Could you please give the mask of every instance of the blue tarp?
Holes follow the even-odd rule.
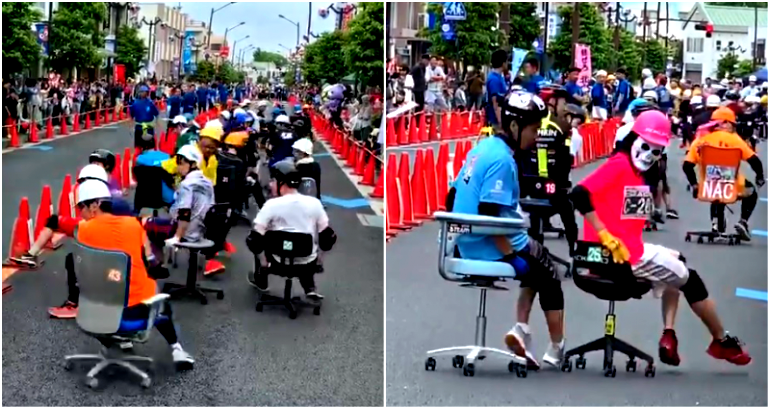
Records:
[[[760,83],[768,81],[768,72],[767,67],[763,67],[753,74],[753,75],[757,77],[757,81]]]

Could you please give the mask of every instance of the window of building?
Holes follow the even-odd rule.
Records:
[[[722,41],[718,40],[716,42],[716,49],[717,51],[721,51],[721,42]]]
[[[689,53],[703,53],[704,39],[702,38],[687,38],[686,43],[686,51]]]
[[[752,56],[762,58],[764,58],[765,52],[766,43],[765,39],[758,39],[756,45],[757,43],[756,50],[756,56],[755,53],[755,45],[752,41],[751,46],[751,52]]]

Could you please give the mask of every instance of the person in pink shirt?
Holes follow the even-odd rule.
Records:
[[[630,263],[634,276],[652,281],[655,296],[662,299],[664,322],[664,331],[659,343],[659,354],[661,362],[674,366],[679,366],[678,343],[674,330],[674,326],[680,291],[684,295],[694,313],[703,321],[713,339],[707,350],[708,354],[717,359],[723,359],[737,365],[745,365],[751,362],[751,357],[736,337],[726,334],[716,310],[716,306],[697,271],[687,267],[684,258],[679,252],[662,246],[644,242],[642,236],[645,222],[653,210],[653,196],[643,176],[661,156],[671,137],[669,122],[665,114],[658,111],[646,111],[638,117],[630,133],[619,145],[616,153],[587,177],[576,185],[570,196],[575,207],[584,217],[584,241],[599,242],[611,252],[615,263]]]

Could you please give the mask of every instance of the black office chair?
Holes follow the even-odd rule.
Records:
[[[522,209],[529,214],[530,224],[529,234],[542,244],[546,233],[556,234],[559,240],[564,238],[566,233],[564,228],[553,227],[546,223],[552,217],[557,214],[557,208],[553,206],[552,201],[557,193],[556,188],[556,184],[548,178],[536,176],[526,176],[522,175],[520,178],[520,185],[522,189],[522,197],[520,201]]]
[[[618,264],[614,263],[611,253],[599,243],[592,242],[578,241],[573,259],[573,268],[572,275],[575,285],[582,290],[595,296],[600,299],[609,301],[609,310],[605,317],[605,333],[603,337],[574,348],[566,352],[561,369],[565,372],[572,372],[572,366],[571,357],[577,355],[576,365],[577,369],[585,369],[586,365],[585,353],[596,351],[604,351],[603,369],[605,377],[616,377],[616,368],[613,362],[613,356],[615,351],[625,354],[629,359],[626,365],[626,372],[636,372],[636,357],[648,363],[645,372],[645,377],[655,377],[655,367],[653,358],[639,349],[615,337],[616,323],[616,317],[614,311],[616,301],[625,301],[632,298],[639,299],[653,287],[649,280],[639,279],[633,275],[630,263]]]
[[[214,190],[217,203],[229,203],[238,216],[238,221],[243,221],[250,225],[251,221],[242,212],[245,203],[248,197],[248,190],[245,189],[246,183],[246,164],[236,155],[224,152],[220,152],[217,156],[218,161],[217,174],[217,182]]]
[[[164,184],[170,186],[174,186],[173,176],[160,167],[138,165],[133,168],[133,174],[137,182],[134,198],[134,209],[138,210],[146,208],[151,209],[161,209],[170,206],[163,201],[162,189]]]
[[[308,302],[292,296],[293,279],[298,278],[305,274],[314,274],[316,270],[315,262],[308,265],[298,265],[293,263],[296,258],[307,257],[313,253],[313,235],[306,233],[279,231],[268,231],[265,235],[265,255],[272,264],[267,274],[277,275],[285,278],[284,294],[281,298],[260,292],[259,300],[256,304],[256,311],[263,312],[263,306],[284,306],[289,312],[289,319],[297,318],[298,307],[312,307],[314,315],[320,315],[322,302]],[[255,257],[255,268],[259,266],[259,261]],[[280,263],[276,262],[274,255],[280,259]]]

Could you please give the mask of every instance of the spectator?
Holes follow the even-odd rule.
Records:
[[[631,86],[626,77],[626,70],[622,68],[616,71],[616,77],[618,82],[613,99],[614,103],[614,107],[613,112],[615,116],[623,117],[631,101],[632,94]]]
[[[185,92],[182,101],[182,114],[188,114],[192,116],[197,102],[197,98],[192,85],[186,86],[187,92]]]
[[[475,70],[473,66],[469,66],[465,82],[467,84],[468,108],[471,109],[481,109],[482,105],[484,90],[484,75],[479,71]]]
[[[454,99],[453,103],[454,107],[464,112],[467,106],[466,93],[466,83],[461,83],[454,93]]]
[[[425,54],[421,56],[420,62],[411,69],[409,76],[412,80],[406,79],[406,86],[408,87],[411,85],[414,101],[417,104],[416,111],[423,111],[425,103],[425,93],[427,88],[426,81],[426,68],[430,61],[430,56]]]
[[[565,85],[564,86],[568,93],[567,102],[568,104],[572,104],[580,106],[586,103],[587,99],[584,95],[583,89],[577,82],[581,70],[575,67],[571,67],[568,71]]]
[[[608,104],[605,90],[605,86],[607,75],[606,71],[601,70],[596,73],[596,80],[591,89],[591,101],[593,105],[592,114],[592,119],[602,120],[606,120],[608,115]]]
[[[168,118],[174,118],[179,115],[180,115],[182,103],[182,99],[179,93],[179,89],[175,87],[171,92],[171,96],[169,97],[167,102],[168,106]],[[169,123],[169,128],[171,127]]]
[[[534,58],[528,58],[524,63],[524,71],[527,77],[523,84],[523,88],[527,91],[533,94],[539,94],[541,87],[545,80],[542,76],[539,75],[539,63],[538,59]]]
[[[508,58],[508,53],[503,50],[498,50],[492,53],[491,60],[492,70],[489,74],[486,81],[486,112],[487,124],[495,129],[496,132],[501,132],[502,116],[498,100],[504,97],[507,92],[507,88],[503,74],[507,64]]]

